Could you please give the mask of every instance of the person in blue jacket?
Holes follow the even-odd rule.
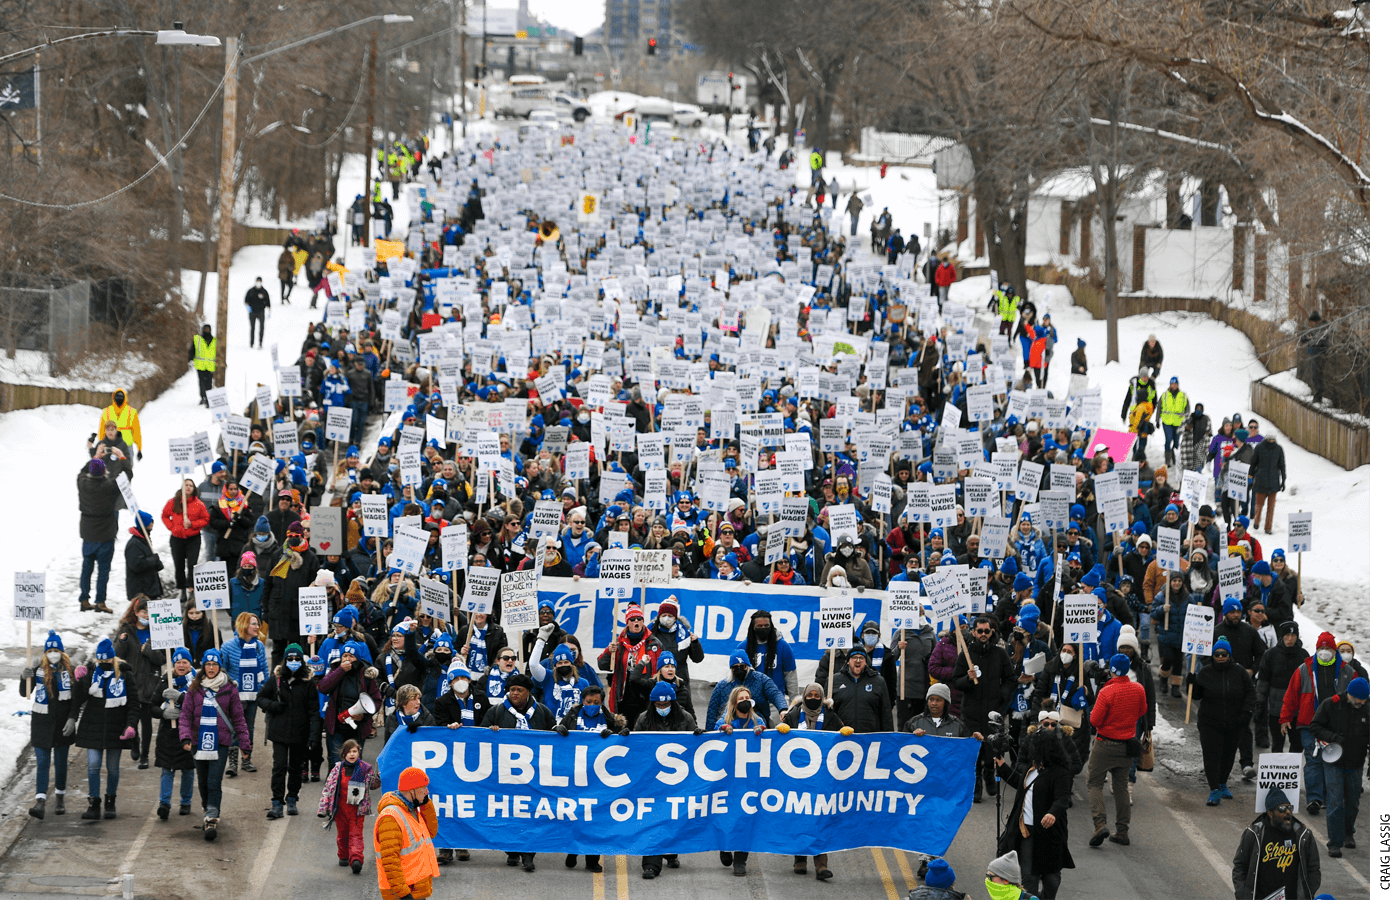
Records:
[[[775,709],[781,714],[786,712],[787,705],[782,692],[774,682],[751,666],[743,654],[735,653],[729,658],[730,676],[718,682],[711,695],[706,718],[706,731],[713,731],[724,717],[730,695],[736,687],[745,687],[752,697],[754,711],[764,723],[772,721],[772,713]]]
[[[772,614],[765,609],[758,609],[751,615],[744,641],[744,648],[749,664],[776,683],[786,697],[795,697],[799,695],[800,687],[797,678],[795,657],[790,646],[775,626]]]
[[[1038,569],[1040,563],[1048,554],[1043,541],[1033,522],[1030,512],[1022,512],[1017,530],[1013,536],[1013,549],[1021,571],[1034,574]]]

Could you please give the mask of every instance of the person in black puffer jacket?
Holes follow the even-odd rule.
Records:
[[[1280,642],[1264,654],[1257,674],[1256,685],[1256,702],[1266,706],[1272,753],[1283,752],[1284,739],[1279,720],[1285,695],[1293,673],[1310,658],[1307,650],[1302,646],[1297,623],[1289,620],[1276,627]],[[1301,753],[1303,749],[1299,730],[1291,730],[1288,734],[1289,753]]]
[[[195,762],[192,750],[185,750],[179,736],[178,719],[193,672],[193,656],[184,646],[172,650],[172,683],[163,690],[155,743],[155,766],[162,771],[160,799],[157,814],[163,821],[168,819],[174,786],[175,771],[180,773],[180,800],[179,815],[189,815],[195,786]]]
[[[163,567],[163,562],[153,548],[147,535],[154,520],[150,513],[142,511],[138,513],[145,528],[144,534],[140,527],[134,526],[129,529],[130,537],[124,549],[126,575],[125,582],[127,598],[143,595],[150,599],[161,599],[164,590],[159,574]]]
[[[1229,641],[1219,637],[1213,646],[1211,662],[1198,672],[1187,676],[1186,683],[1200,701],[1199,712],[1199,732],[1206,778],[1211,791],[1206,805],[1217,806],[1222,799],[1232,799],[1227,783],[1241,734],[1251,720],[1255,702],[1255,691],[1252,679],[1242,666],[1233,660]]]
[[[117,659],[112,641],[104,638],[94,651],[95,664],[91,671],[81,670],[72,694],[74,702],[64,730],[69,731],[69,725],[76,725],[76,745],[88,750],[89,809],[81,816],[86,820],[116,818],[115,801],[120,775],[121,751],[135,746],[139,710],[130,665]],[[101,771],[105,761],[108,779],[106,797],[101,793]]]
[[[833,708],[847,726],[859,734],[894,731],[893,712],[886,681],[869,666],[868,651],[862,646],[855,646],[848,651],[847,666],[834,675],[832,697]]]
[[[307,761],[311,739],[319,737],[320,729],[318,691],[299,644],[293,643],[286,648],[282,664],[273,669],[273,677],[265,682],[258,694],[257,703],[266,715],[266,737],[273,742],[273,763],[271,779],[272,807],[266,816],[270,819],[282,818],[284,805],[287,814],[298,815],[297,805],[303,766]]]
[[[646,708],[641,712],[633,726],[633,731],[685,733],[702,734],[704,729],[699,728],[694,717],[679,705],[674,688],[669,683],[660,682],[653,687]],[[643,879],[650,880],[656,878],[661,872],[663,855],[659,854],[642,857]],[[667,868],[679,868],[679,863],[677,854],[664,854]]]
[[[23,669],[19,685],[20,697],[34,697],[30,712],[31,728],[31,742],[37,764],[36,783],[36,802],[29,812],[31,816],[42,819],[44,815],[49,783],[49,763],[52,758],[56,789],[54,810],[57,815],[65,814],[64,800],[66,791],[69,748],[74,742],[73,730],[65,728],[72,714],[74,684],[77,679],[72,662],[64,651],[62,640],[57,631],[50,631],[44,643],[44,654],[38,667]]]

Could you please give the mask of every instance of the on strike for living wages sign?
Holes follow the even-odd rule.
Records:
[[[438,845],[487,846],[506,851],[623,854],[697,853],[742,845],[752,852],[807,855],[870,845],[874,834],[881,845],[936,855],[946,852],[970,808],[978,742],[968,738],[917,737],[891,733],[844,737],[824,730],[752,735],[634,733],[622,739],[575,731],[564,738],[549,731],[426,728],[396,731],[377,759],[385,783],[396,784],[399,772],[411,765],[425,769],[438,815]]]

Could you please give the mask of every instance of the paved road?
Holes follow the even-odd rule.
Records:
[[[120,892],[113,880],[122,872],[134,873],[136,897],[181,900],[194,896],[269,900],[334,893],[344,899],[378,897],[372,867],[358,878],[336,864],[333,836],[314,815],[317,790],[304,786],[301,817],[268,821],[270,751],[259,743],[254,752],[260,772],[225,781],[224,816],[217,843],[203,842],[197,815],[160,822],[155,813],[159,772],[138,770],[128,759],[123,770],[115,821],[82,822],[85,766],[75,750],[70,775],[70,813],[36,822],[23,814],[32,797],[32,764],[25,767],[0,804],[0,848],[18,835],[0,862],[0,899],[111,895]],[[438,888],[439,896],[493,898],[522,887],[541,900],[569,900],[590,894],[596,900],[629,900],[630,895],[717,900],[805,900],[825,896],[898,900],[912,888],[919,859],[913,854],[876,848],[832,854],[833,881],[826,884],[792,874],[790,857],[759,855],[752,858],[747,879],[734,878],[713,853],[683,856],[680,870],[665,870],[657,882],[643,883],[637,857],[605,857],[602,875],[564,868],[562,855],[541,854],[536,874],[505,866],[502,852],[475,850],[471,861],[446,867]],[[1130,846],[1087,847],[1091,826],[1082,776],[1076,783],[1070,825],[1075,870],[1065,872],[1062,898],[1228,897],[1230,862],[1242,828],[1253,818],[1245,790],[1217,809],[1206,808],[1201,778],[1175,775],[1159,765],[1157,772],[1138,776]],[[981,880],[994,845],[995,803],[974,805],[948,855],[964,891],[982,897]],[[1324,888],[1338,898],[1364,898],[1370,835],[1360,833],[1360,846],[1343,860],[1322,859]],[[1162,706],[1172,724],[1180,726],[1181,700]],[[1303,816],[1320,836],[1325,834],[1324,818]],[[1369,794],[1363,796],[1360,822],[1369,822]],[[861,836],[872,845],[882,842],[879,834]]]

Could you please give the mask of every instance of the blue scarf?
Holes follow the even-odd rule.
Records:
[[[487,694],[489,702],[494,706],[504,702],[506,695],[506,683],[509,677],[502,673],[498,666],[491,668],[487,678]]]
[[[877,671],[881,669],[887,648],[883,645],[878,643],[872,648],[865,648],[868,656],[869,667]],[[860,645],[864,647],[863,640]]]
[[[384,657],[384,671],[389,689],[384,695],[382,706],[386,714],[396,711],[396,675],[394,670],[395,652],[391,649]]]
[[[33,696],[32,714],[47,714],[49,698],[46,678],[42,677],[42,669],[39,676]],[[57,699],[61,701],[71,699],[72,675],[69,670],[64,669],[57,672],[57,680],[59,689]]]
[[[812,720],[804,707],[800,713],[798,725],[798,730],[823,730],[824,724],[824,708],[820,711],[814,720]]]
[[[601,706],[596,716],[589,716],[584,712],[580,706],[579,714],[577,718],[576,730],[592,732],[599,732],[608,727],[604,713]]]
[[[450,683],[450,679],[447,673],[446,667],[442,667],[437,684],[437,689],[435,694],[432,699],[442,696],[451,692]]]
[[[199,722],[198,738],[194,757],[198,760],[217,760],[219,743],[218,724],[220,714],[216,692],[205,688],[203,692],[204,697]]]
[[[89,691],[92,696],[104,698],[106,707],[110,708],[124,706],[127,701],[126,684],[124,678],[117,672],[115,667],[111,670],[106,670],[99,667],[93,677],[92,686]]]
[[[411,732],[415,732],[418,726],[420,717],[420,713],[416,713],[410,716],[400,711],[395,712],[398,723],[401,727],[407,727]]]
[[[259,642],[255,640],[241,641],[238,679],[239,696],[241,700],[256,700],[262,680],[262,674],[258,659]]]
[[[474,705],[470,700],[468,694],[468,699],[463,699],[463,697],[453,692],[453,696],[459,706],[460,723],[465,726],[474,726]]]
[[[666,629],[662,628],[657,624],[653,626],[653,631],[659,630],[667,633],[674,634],[676,641],[676,649],[677,653],[686,650],[690,645],[693,637],[692,633],[681,621],[678,616],[676,621],[670,629]]]
[[[567,682],[558,682],[552,674],[549,678],[552,682],[552,688],[546,692],[546,704],[557,717],[581,703],[582,687],[581,681],[576,677]]]
[[[537,705],[533,699],[532,699],[529,707],[524,711],[517,710],[513,704],[507,703],[506,707],[517,720],[516,725],[516,730],[529,730],[531,727],[531,721],[536,711]]]
[[[485,636],[488,629],[471,627],[467,665],[469,670],[478,675],[487,669],[486,649]]]

